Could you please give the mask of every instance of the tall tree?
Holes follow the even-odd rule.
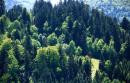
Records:
[[[32,22],[31,21],[30,14],[28,13],[26,8],[25,7],[22,11],[21,19],[23,24],[27,26],[28,25]]]
[[[129,56],[130,52],[129,49],[130,51],[130,37],[127,42],[125,52],[124,50],[124,55],[127,60],[130,60],[130,54]]]
[[[9,9],[7,13],[7,17],[12,21],[13,21],[17,19],[18,19],[22,12],[22,6],[18,5],[16,5],[11,9]]]
[[[68,47],[67,52],[68,55],[71,56],[75,55],[76,48],[75,43],[73,40],[71,40]]]
[[[82,54],[86,55],[85,54],[87,53],[86,48],[87,48],[86,45],[86,26],[85,28],[84,24],[79,23],[79,21],[74,21],[73,25],[72,36],[73,40],[74,40],[76,45],[81,47],[83,49]]]
[[[24,80],[25,78],[25,83],[29,83],[29,79],[32,69],[32,62],[35,57],[34,53],[35,51],[34,52],[34,47],[33,47],[31,38],[29,34],[27,32],[27,37],[26,35],[24,41],[25,55],[25,65],[24,63],[25,67],[25,73]]]
[[[53,45],[52,46],[57,44],[57,40],[58,40],[56,35],[57,34],[53,33],[51,34],[47,37],[47,41],[49,45]]]
[[[7,38],[3,40],[0,50],[0,79],[4,73],[7,73],[8,68],[7,70],[8,60],[8,55],[9,57],[8,51],[10,50],[11,46],[11,44],[12,40],[8,38]]]
[[[0,0],[0,18],[5,12],[5,1],[4,0]]]
[[[121,27],[126,30],[130,30],[130,24],[129,20],[125,17],[124,17],[121,23]]]
[[[45,25],[42,24],[46,22],[44,21],[48,21],[50,23],[51,14],[52,10],[52,6],[50,2],[47,2],[43,0],[37,0],[39,1],[36,0],[36,3],[34,4],[33,11],[33,15],[35,16],[34,21],[34,25],[35,23],[36,27],[41,28]],[[41,9],[40,11],[38,10]]]
[[[4,33],[6,30],[8,26],[9,22],[8,18],[4,15],[1,17],[0,18],[0,33]]]

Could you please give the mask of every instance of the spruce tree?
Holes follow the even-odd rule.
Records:
[[[121,23],[121,27],[126,30],[129,30],[130,28],[130,24],[129,20],[125,17],[124,17]]]
[[[5,12],[5,1],[4,0],[0,0],[0,18]]]

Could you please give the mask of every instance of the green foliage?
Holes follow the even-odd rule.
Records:
[[[16,39],[20,40],[21,39],[20,36],[20,32],[18,30],[14,29],[11,33],[11,35],[12,39],[16,40]]]
[[[0,48],[0,63],[1,65],[0,66],[3,70],[7,65],[8,64],[4,61],[6,61],[8,57],[8,50],[10,50],[11,46],[12,40],[8,38],[7,38],[3,40]],[[2,71],[1,72],[2,75],[3,71],[6,71],[6,69]]]
[[[82,49],[78,46],[76,50],[76,55],[79,55],[80,56],[82,52]]]
[[[0,17],[0,26],[1,30],[0,28],[0,33],[4,33],[6,30],[10,22],[8,18],[4,15]]]
[[[31,49],[33,48],[32,43],[31,37],[28,35],[24,37],[24,45],[26,50],[33,51]]]
[[[31,23],[31,20],[30,15],[27,11],[25,7],[22,11],[21,19],[23,24],[27,25]]]
[[[124,54],[126,47],[126,43],[123,43],[121,46],[120,52],[119,52],[122,56]]]
[[[106,76],[103,72],[99,71],[96,71],[96,74],[94,78],[93,83],[101,83],[105,76],[106,78]]]
[[[88,52],[88,54],[89,52],[91,56],[92,55],[97,58],[100,58],[102,60],[110,58],[113,59],[111,58],[115,57],[116,53],[117,53],[114,47],[114,40],[112,39],[110,40],[109,45],[102,40],[104,39],[100,39],[96,38],[94,41],[93,38],[89,37],[87,37],[86,39],[87,43],[86,41]]]
[[[71,38],[72,32],[73,21],[71,16],[67,16],[65,20],[62,24],[61,29],[63,33],[64,35],[65,33],[65,42],[69,43],[71,41],[72,37]]]
[[[34,39],[32,39],[32,45],[37,48],[41,47],[41,46],[40,42]]]
[[[63,32],[66,33],[68,27],[68,23],[65,21],[64,21],[61,28],[62,28]]]
[[[60,3],[53,7],[50,2],[45,2],[44,0],[40,0],[36,1],[32,10],[30,11],[18,5],[10,9],[6,12],[4,4],[4,0],[1,0],[0,3],[0,82],[5,83],[27,83],[31,82],[38,83],[112,83],[124,83],[122,82],[130,83],[130,55],[129,57],[130,51],[130,33],[129,29],[130,23],[128,19],[124,17],[120,25],[117,20],[106,15],[102,12],[95,9],[91,9],[88,5],[83,2],[72,0],[66,0]],[[92,58],[96,58],[100,62],[98,70],[94,76],[92,75],[95,70],[93,71],[91,63]],[[94,65],[98,65],[94,61]]]
[[[14,29],[20,30],[21,28],[21,23],[17,20],[16,20],[10,24],[7,30],[10,32],[12,32],[13,28]]]
[[[38,67],[37,66],[38,70],[39,73],[38,73],[40,77],[41,77],[43,78],[39,78],[40,79],[44,78],[42,79],[44,79],[44,81],[48,79],[49,80],[50,80],[50,76],[49,78],[46,77],[50,75],[50,69],[49,71],[48,66],[50,68],[54,68],[52,69],[57,70],[59,63],[58,64],[59,58],[59,54],[57,48],[58,47],[47,47],[45,48],[40,48],[37,50],[37,54],[35,59],[36,63],[37,61],[39,65],[37,65]]]
[[[11,49],[12,47],[12,40],[8,38],[6,38],[5,40],[4,38],[2,45],[1,43],[0,56],[0,62],[1,66],[0,64],[1,71],[0,72],[1,72],[0,76],[2,76],[2,77],[1,81],[2,79],[4,83],[5,82],[9,80],[9,79],[12,80],[15,78],[15,80],[18,80],[18,76],[17,78],[18,74],[17,72],[19,68],[18,62],[13,53],[13,49]]]
[[[121,83],[119,80],[115,79],[111,82],[114,83]]]
[[[86,41],[87,45],[88,52],[92,50],[91,45],[92,47],[93,39],[91,37],[87,37],[86,39],[87,43]]]
[[[37,33],[33,33],[32,37],[37,40],[38,40],[38,34]]]
[[[18,62],[18,64],[21,64],[19,65],[23,64],[24,58],[24,53],[25,55],[24,50],[24,48],[21,44],[19,40],[16,40],[14,44],[13,51],[13,53]]]
[[[31,32],[34,33],[38,33],[38,30],[36,26],[34,25],[32,25],[31,28]]]
[[[17,69],[18,69],[19,65],[18,67],[18,62],[14,55],[13,54],[13,50],[9,50],[8,54],[9,53],[8,55],[10,56],[8,56],[9,60],[8,68],[10,69],[14,69],[12,68]]]
[[[40,34],[38,38],[40,43],[42,44],[40,45],[45,47],[49,44],[48,43],[46,36],[45,36],[41,34]]]
[[[3,49],[7,50],[6,51],[10,49],[11,47],[12,40],[11,39],[6,37],[2,42],[3,42],[1,45],[1,50]]]
[[[9,52],[8,56],[9,54],[8,59],[8,71],[11,76],[10,75],[10,79],[12,76],[12,80],[16,79],[14,80],[18,81],[19,79],[18,75],[19,67],[19,63],[15,56],[14,56],[12,48],[11,50],[9,50],[8,54]]]
[[[58,39],[59,43],[62,44],[65,42],[65,35],[63,34],[61,34]]]
[[[116,78],[118,78],[121,82],[123,80],[127,82],[129,81],[129,78],[127,78],[127,75],[129,75],[130,67],[129,63],[130,63],[129,61],[124,60],[122,61],[121,61],[115,65],[113,77]],[[123,70],[122,71],[122,69],[123,69]]]
[[[51,28],[52,29],[49,25],[47,21],[44,23],[43,32],[47,34],[47,35],[51,33],[52,32]]]
[[[8,10],[7,15],[7,16],[11,21],[12,22],[18,19],[19,19],[20,16],[22,12],[22,8],[23,9],[21,5],[14,5],[12,9]]]
[[[67,53],[70,57],[71,56],[75,55],[76,48],[75,43],[74,41],[70,41],[69,45],[67,49]]]
[[[59,58],[59,54],[57,48],[58,47],[50,47],[52,46],[45,48],[39,48],[37,52],[36,60],[41,61],[41,62],[43,61],[39,59],[42,59],[42,57],[45,57],[43,58],[44,60],[48,60],[47,61],[49,65],[53,65],[57,64],[58,65]]]
[[[109,71],[111,68],[112,64],[110,60],[107,60],[105,63],[105,69]]]
[[[130,60],[129,52],[130,48],[130,39],[128,37],[128,42],[126,44],[126,48],[124,52],[124,55],[127,60]]]
[[[10,76],[10,74],[6,73],[0,78],[1,83],[2,82],[8,82],[8,80]]]
[[[108,77],[104,77],[103,81],[101,82],[104,83],[111,83],[111,81]]]
[[[57,37],[55,33],[50,34],[47,38],[48,44],[52,46],[57,44]]]

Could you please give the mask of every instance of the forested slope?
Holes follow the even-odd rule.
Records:
[[[129,83],[130,81],[130,26],[130,22],[125,16],[120,24],[116,18],[112,18],[106,15],[102,12],[100,12],[96,9],[92,9],[87,5],[83,3],[85,2],[81,2],[74,0],[65,0],[57,5],[53,7],[50,2],[46,2],[42,0],[36,1],[32,11],[28,12],[27,9],[22,7],[18,5],[14,7],[7,12],[5,8],[4,0],[1,0],[0,3],[0,83],[13,83],[11,82],[18,83]],[[96,72],[95,76],[92,79],[92,61],[89,57],[99,59],[99,68]]]

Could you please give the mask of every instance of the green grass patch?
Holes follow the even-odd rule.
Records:
[[[92,68],[92,77],[93,79],[95,75],[97,70],[99,69],[99,60],[97,59],[91,58]]]

